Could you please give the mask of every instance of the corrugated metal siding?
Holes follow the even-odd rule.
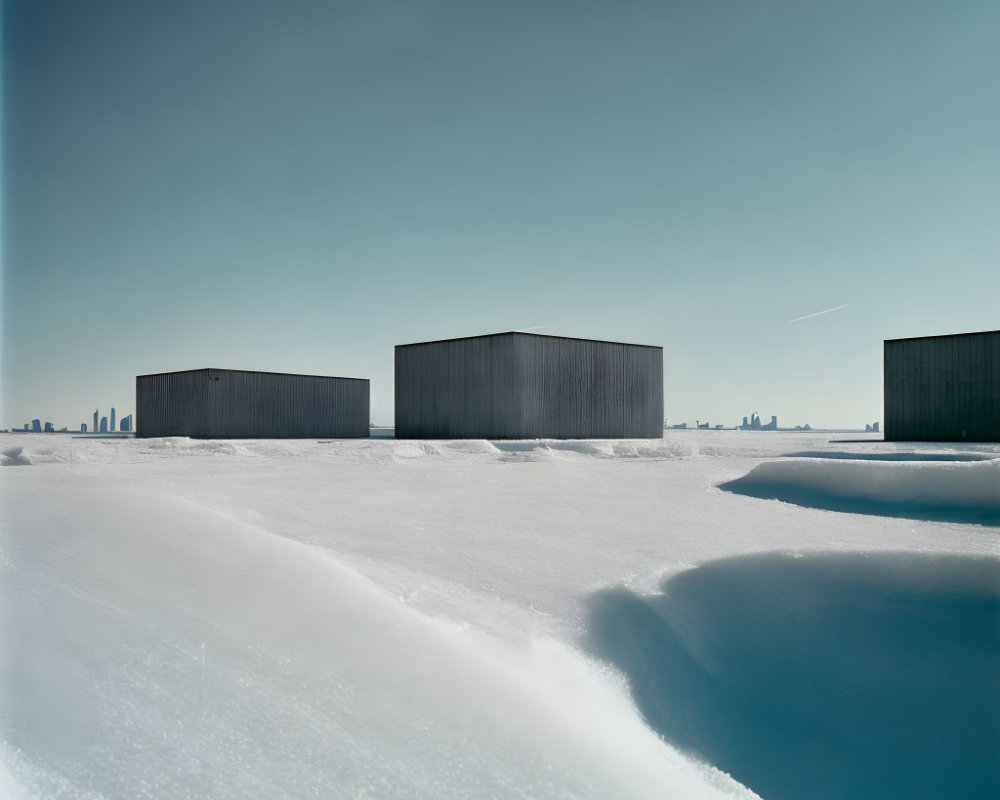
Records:
[[[140,437],[178,435],[200,438],[342,438],[367,437],[369,433],[369,381],[361,379],[210,369],[137,377],[137,408],[136,435]]]
[[[135,436],[140,437],[189,436],[201,438],[206,437],[208,420],[207,407],[208,391],[207,370],[140,376],[136,378],[136,413]]]
[[[884,436],[887,441],[1000,441],[1000,331],[989,332],[913,339],[890,340],[884,341]]]
[[[519,371],[514,339],[506,335],[399,346],[395,348],[395,434],[397,438],[503,438],[511,435],[510,420],[522,418],[523,392],[514,379]]]
[[[662,348],[516,333],[397,346],[396,350],[396,438],[660,438],[663,434],[663,389]]]

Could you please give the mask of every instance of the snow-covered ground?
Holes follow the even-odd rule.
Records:
[[[85,798],[550,798],[777,798],[995,796],[1000,787],[1000,558],[1000,447],[830,443],[848,437],[817,433],[667,431],[662,442],[512,442],[100,440],[58,436],[4,435],[2,471],[2,561],[0,565],[2,761],[0,797]]]

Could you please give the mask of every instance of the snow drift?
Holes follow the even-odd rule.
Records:
[[[707,800],[752,796],[735,782],[664,747],[623,701],[619,687],[571,648],[554,640],[532,639],[516,646],[453,621],[418,612],[329,554],[154,491],[131,491],[112,506],[85,486],[65,490],[62,507],[15,504],[6,515],[0,590],[6,656],[2,664],[3,753],[8,774],[0,779],[28,796],[102,798],[357,798],[582,797],[650,798],[669,793]]]
[[[724,557],[757,552],[901,550],[995,556],[997,529],[815,512],[717,490],[718,483],[791,451],[832,451],[825,433],[673,432],[661,442],[508,442],[96,440],[56,435],[7,435],[4,457],[30,466],[0,472],[0,792],[3,798],[332,798],[712,798],[749,796],[750,790],[662,740],[685,742],[647,710],[657,682],[690,687],[687,662],[654,661],[644,682],[625,656],[664,653],[670,639],[640,614],[666,577]],[[705,696],[690,692],[669,699],[673,710],[698,702],[691,735],[729,740],[726,717]],[[709,615],[700,599],[683,634],[704,643],[728,634],[724,610]],[[610,585],[625,609],[610,605],[606,627],[589,598]],[[973,467],[967,477],[979,477],[978,464],[866,463],[884,469]],[[738,616],[744,595],[727,594],[728,579],[705,583]],[[934,696],[948,709],[952,690],[934,683],[917,705],[931,714]],[[849,737],[829,743],[829,759],[849,763],[856,753]],[[967,675],[991,657],[970,645],[969,662],[951,661]],[[755,658],[788,652],[784,637],[771,637]],[[802,605],[774,574],[778,599],[793,609]],[[701,758],[728,770],[725,752],[703,748]],[[782,613],[747,603],[778,631]],[[803,780],[801,800],[823,796],[824,786]],[[832,606],[826,616],[832,648],[841,638]],[[874,440],[861,451],[892,454],[893,446]],[[822,696],[804,688],[806,705],[822,707]],[[935,619],[936,599],[913,607]],[[699,665],[719,652],[698,646]],[[962,450],[1000,456],[1000,447]],[[598,652],[622,671],[594,660]],[[595,637],[580,651],[585,629]],[[847,640],[845,652],[864,650]]]
[[[1000,525],[1000,460],[955,462],[845,460],[817,458],[765,461],[741,478],[721,484],[720,488],[746,495],[830,510],[934,520]]]
[[[601,591],[591,598],[587,643],[592,652],[625,671],[635,700],[650,724],[670,742],[703,756],[769,800],[913,800],[949,797],[980,798],[1000,796],[1000,771],[996,767],[1000,734],[1000,561],[987,558],[886,553],[870,554],[753,555],[712,562],[667,579],[660,594],[642,595],[623,588]]]
[[[982,461],[996,458],[996,454],[961,452],[935,452],[913,451],[872,452],[828,451],[804,451],[785,454],[785,458],[810,458],[885,461],[897,461],[962,462]]]
[[[4,450],[0,459],[0,465],[5,466],[17,466],[30,465],[31,461],[24,455],[22,445]]]

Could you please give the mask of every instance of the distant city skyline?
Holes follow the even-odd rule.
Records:
[[[106,432],[131,432],[133,416],[131,412],[116,422],[116,407],[110,407],[110,416],[101,416],[98,408],[93,412],[92,423],[83,422],[66,424],[48,421],[53,418],[46,415],[32,419],[30,423],[7,423],[4,429],[13,432],[28,430],[32,432],[81,432],[85,433]]]
[[[49,0],[3,4],[4,152],[1,417],[9,427],[38,417],[77,426],[92,397],[133,398],[136,374],[209,367],[370,377],[372,422],[393,422],[393,346],[402,343],[529,328],[552,334],[663,345],[666,417],[736,423],[750,407],[816,427],[861,428],[882,416],[882,340],[900,337],[997,329],[996,253],[1000,251],[1000,151],[997,147],[1000,4],[985,2],[676,4],[637,2],[605,4],[334,3],[176,0],[167,13],[153,4]]]

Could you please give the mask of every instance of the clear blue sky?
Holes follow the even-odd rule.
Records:
[[[373,420],[391,423],[393,344],[545,325],[539,332],[664,345],[667,417],[730,424],[754,410],[788,424],[860,426],[881,416],[881,339],[1000,327],[1000,4],[994,2],[713,2],[272,2],[13,0],[4,3],[2,428],[41,417],[75,427],[99,407],[133,410],[135,374],[207,366],[371,377]],[[787,321],[844,304],[848,307],[792,323]]]

